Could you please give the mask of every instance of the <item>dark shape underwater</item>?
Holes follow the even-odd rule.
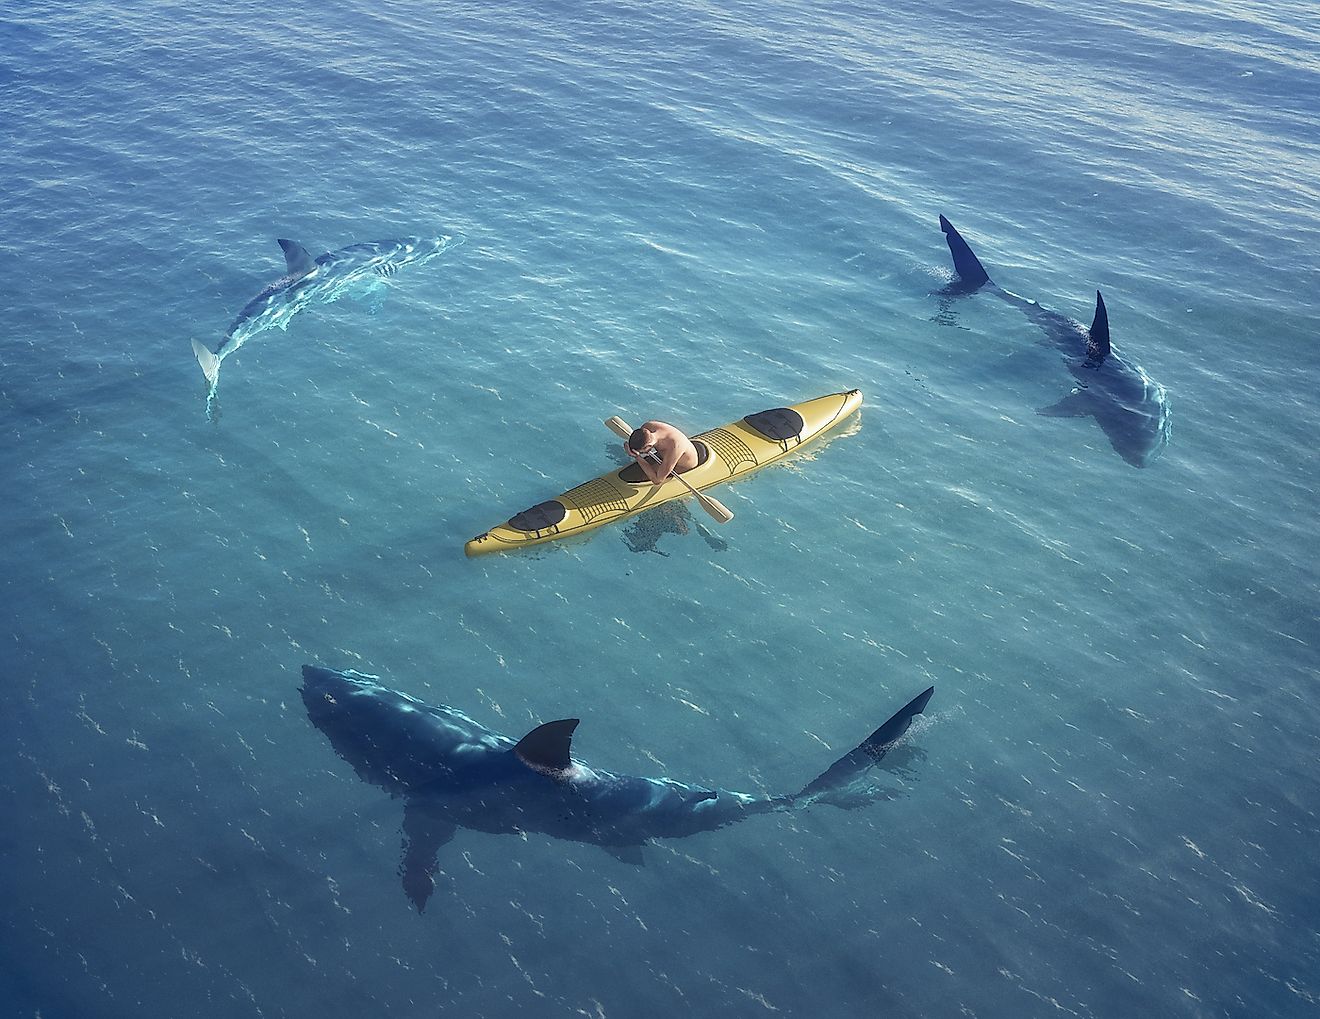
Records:
[[[634,553],[654,553],[667,558],[670,553],[659,549],[659,542],[664,535],[673,534],[683,537],[688,535],[692,526],[712,550],[726,551],[729,543],[712,532],[695,519],[684,500],[677,500],[653,508],[632,518],[621,534],[623,542]],[[607,455],[623,468],[635,463],[617,443],[607,443],[605,447]]]
[[[1170,414],[1166,391],[1139,366],[1124,359],[1111,345],[1108,317],[1102,294],[1097,290],[1094,318],[1089,330],[1079,322],[1004,289],[993,282],[972,249],[943,214],[939,220],[949,246],[957,278],[940,292],[947,296],[962,296],[985,288],[1019,309],[1044,332],[1047,342],[1064,354],[1067,368],[1078,384],[1071,393],[1055,404],[1037,412],[1048,417],[1093,417],[1115,450],[1127,463],[1140,468],[1149,465],[1167,446],[1170,433]]]
[[[670,554],[659,549],[659,541],[666,534],[687,536],[693,526],[709,547],[717,551],[725,551],[729,543],[710,531],[694,518],[683,501],[675,501],[653,508],[645,513],[635,515],[623,532],[623,541],[633,553],[651,552],[666,557]]]
[[[562,839],[597,844],[625,862],[641,864],[641,847],[654,838],[677,838],[721,828],[754,815],[824,802],[846,807],[866,802],[847,798],[847,786],[889,753],[933,695],[933,686],[917,696],[859,745],[796,793],[768,797],[693,787],[668,779],[619,775],[592,768],[570,757],[570,744],[579,719],[562,719],[539,726],[517,741],[491,731],[455,709],[427,704],[381,685],[375,676],[304,665],[301,693],[310,719],[363,780],[404,799],[404,851],[400,871],[405,894],[421,912],[433,891],[438,851],[462,827],[495,834],[538,832]]]

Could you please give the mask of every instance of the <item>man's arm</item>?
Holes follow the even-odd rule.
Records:
[[[640,456],[632,450],[630,444],[625,442],[625,449],[638,463],[643,472],[654,486],[660,486],[670,477],[679,457],[678,445],[673,439],[665,436],[664,431],[670,427],[659,421],[648,421],[640,427],[651,432],[661,433],[653,448],[655,454],[659,459],[659,463],[649,455]]]
[[[668,481],[678,463],[678,443],[670,439],[663,449],[656,449],[656,453],[660,453],[660,467],[655,472],[660,478],[655,484],[660,484]]]
[[[646,466],[654,469],[655,473],[651,475],[653,484],[658,486],[664,483],[673,472],[679,457],[679,453],[676,442],[671,439],[666,443],[666,447],[663,451],[657,448],[662,458],[660,466],[655,467],[653,461]]]
[[[637,457],[636,460],[643,472],[655,486],[662,485],[667,475],[660,473],[660,468],[648,453],[649,455]]]

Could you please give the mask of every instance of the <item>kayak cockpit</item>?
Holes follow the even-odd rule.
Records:
[[[639,464],[634,462],[618,472],[617,477],[622,481],[631,485],[649,484],[650,480],[645,474]],[[685,474],[704,465],[709,460],[709,449],[706,444],[699,439],[692,439],[693,445],[697,453],[698,461],[694,467],[677,473]]]

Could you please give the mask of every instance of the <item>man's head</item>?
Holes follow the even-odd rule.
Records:
[[[636,454],[641,454],[654,444],[654,437],[648,430],[643,427],[639,427],[631,433],[628,442],[629,448]]]

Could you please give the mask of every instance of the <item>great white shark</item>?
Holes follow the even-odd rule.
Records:
[[[286,257],[286,273],[267,286],[242,309],[229,327],[219,347],[213,351],[196,339],[192,339],[192,348],[208,382],[208,415],[215,396],[221,363],[255,335],[274,327],[285,329],[294,315],[313,302],[328,303],[337,300],[356,286],[392,276],[405,267],[424,264],[457,243],[452,235],[432,238],[404,238],[358,243],[313,257],[305,247],[289,239],[277,239]]]
[[[933,695],[933,686],[918,695],[855,748],[797,792],[773,797],[690,786],[670,779],[627,776],[593,768],[571,756],[571,739],[580,720],[571,718],[547,722],[515,740],[488,729],[454,708],[430,705],[381,684],[377,677],[305,664],[301,694],[310,720],[362,780],[404,799],[402,881],[405,893],[420,912],[433,892],[438,850],[462,827],[494,834],[536,832],[563,839],[598,845],[626,862],[641,863],[641,847],[655,838],[677,838],[718,829],[759,814],[792,809],[842,794],[834,805],[849,806],[845,789],[893,748]]]
[[[957,278],[941,291],[947,295],[964,295],[987,289],[1023,312],[1044,334],[1048,343],[1064,354],[1066,367],[1078,385],[1056,404],[1037,411],[1041,415],[1059,417],[1089,417],[1095,420],[1116,452],[1132,466],[1145,467],[1167,447],[1170,433],[1169,403],[1164,387],[1150,378],[1140,366],[1122,357],[1112,346],[1107,311],[1101,292],[1097,290],[1094,316],[1089,329],[1077,321],[995,285],[969,245],[944,215],[938,218],[948,244]]]

